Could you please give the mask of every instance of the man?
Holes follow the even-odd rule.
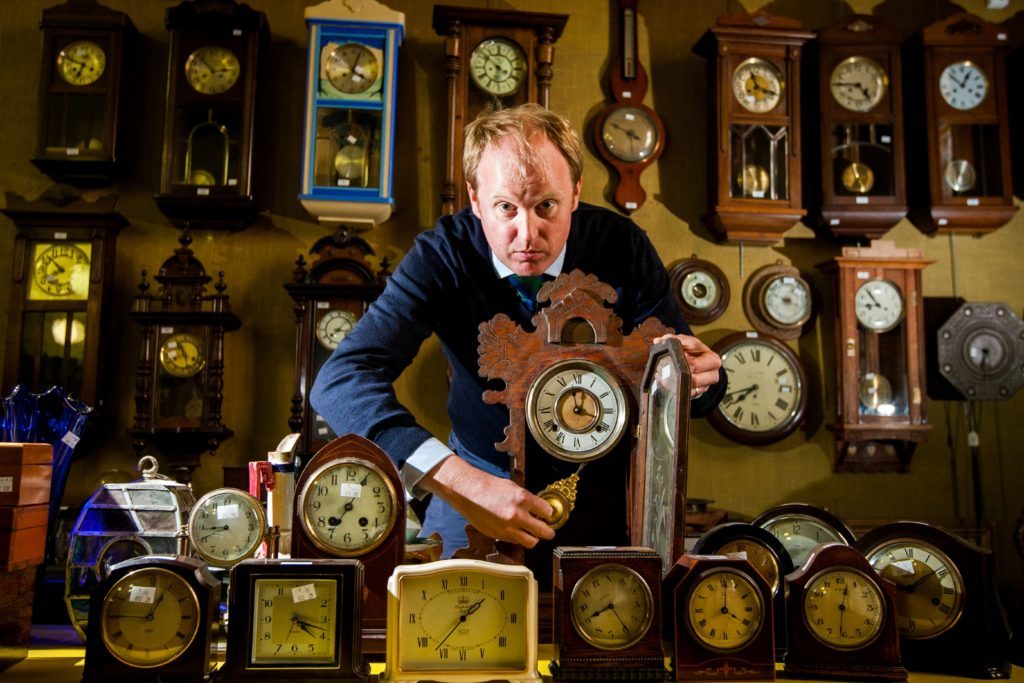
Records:
[[[532,311],[507,276],[552,276],[578,268],[617,289],[616,314],[623,319],[625,334],[653,315],[677,331],[691,370],[694,400],[691,413],[700,417],[715,407],[726,389],[719,356],[690,334],[669,290],[669,278],[646,234],[628,219],[606,209],[580,204],[583,144],[567,119],[534,104],[485,113],[467,127],[463,162],[471,206],[454,215],[440,218],[433,231],[421,234],[389,280],[386,289],[322,368],[310,394],[312,404],[338,434],[357,433],[377,443],[396,462],[407,490],[418,497],[434,494],[424,519],[423,533],[441,532],[445,557],[466,544],[466,520],[485,535],[531,548],[555,534],[543,520],[553,512],[546,502],[508,479],[508,455],[494,449],[509,421],[505,406],[483,404],[482,394],[488,383],[477,375],[477,326],[500,312],[529,327]],[[447,446],[430,435],[397,400],[391,385],[415,357],[424,339],[437,333],[452,373],[447,408],[453,426]],[[590,524],[596,543],[613,545],[621,541],[621,528],[604,536]],[[527,474],[553,458],[527,456]]]

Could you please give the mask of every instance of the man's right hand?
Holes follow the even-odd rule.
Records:
[[[480,532],[494,539],[516,543],[530,549],[541,539],[548,540],[554,538],[554,531],[544,520],[554,513],[547,502],[507,479],[489,474],[471,465],[452,453],[418,481],[418,486],[444,499]]]

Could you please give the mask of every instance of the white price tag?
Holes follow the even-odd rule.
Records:
[[[764,198],[765,194],[766,193],[762,190],[752,190],[751,192],[751,196],[755,198]]]
[[[865,196],[858,196],[855,200],[857,205],[865,205],[869,204],[869,197]]]
[[[330,308],[331,302],[325,301],[318,301],[316,305],[316,307],[318,310]]]
[[[834,219],[830,219],[830,225],[831,225],[835,226],[840,224],[840,219],[836,218],[832,218]]]
[[[632,92],[627,90],[625,90],[621,92],[621,99],[631,99],[632,97]]]
[[[967,206],[979,206],[980,202],[979,198],[967,198],[966,202]]]
[[[337,181],[337,185],[341,187],[346,187],[350,186],[351,182],[349,179],[338,179]]]
[[[5,476],[0,478],[0,493],[9,493],[13,491],[13,476]]]
[[[65,433],[61,439],[61,443],[62,442],[70,448],[74,449],[77,445],[81,438],[69,431]]]
[[[153,604],[155,600],[156,588],[149,586],[132,585],[130,591],[128,601],[135,603]]]
[[[55,232],[54,235],[54,239],[59,240],[65,240],[68,238],[68,234],[65,232],[61,231],[59,232]]]
[[[871,273],[868,271],[858,271],[856,274],[857,279],[864,280],[870,279]]]
[[[348,483],[342,483],[340,490],[340,496],[345,497],[357,498],[361,497],[362,487],[360,484]]]
[[[907,574],[914,574],[914,565],[913,561],[908,559],[909,560],[901,560],[892,562],[890,566],[893,566]]]
[[[66,148],[66,155],[69,156],[78,156],[80,152],[81,151],[77,148]]]
[[[638,209],[638,204],[635,202],[626,202],[626,209],[630,210],[634,210]]]
[[[298,586],[292,589],[292,601],[296,604],[310,600],[315,599],[316,595],[315,585],[312,583]]]
[[[892,139],[891,136],[887,135],[880,135],[880,140],[883,144],[887,144],[891,143]]]
[[[230,178],[232,179],[228,179],[227,184],[229,186],[237,186],[238,182],[238,180],[234,178]]]
[[[162,334],[173,334],[175,328],[171,327],[160,327],[159,333]]]
[[[217,520],[230,519],[236,519],[239,515],[239,507],[237,503],[233,503],[231,504],[221,505],[217,507]]]
[[[209,188],[201,187],[196,189],[196,194],[199,196],[207,196],[211,193],[210,192]]]

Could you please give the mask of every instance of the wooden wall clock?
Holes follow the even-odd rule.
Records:
[[[302,182],[299,198],[305,208],[324,225],[369,229],[384,222],[390,217],[394,204],[393,178],[394,138],[399,47],[404,37],[404,14],[392,10],[374,0],[356,3],[339,0],[329,0],[305,9],[308,37]]]
[[[315,559],[343,558],[360,560],[365,568],[361,630],[363,652],[384,653],[387,612],[387,581],[395,567],[404,562],[406,503],[398,472],[390,458],[372,442],[352,433],[337,438],[319,451],[305,465],[297,481],[292,526],[292,557]]]
[[[909,179],[912,210],[909,218],[925,233],[986,234],[1006,224],[1018,209],[1013,204],[1005,58],[1010,38],[1003,26],[985,21],[969,13],[959,13],[926,27],[909,43],[908,59],[913,59],[907,108],[908,120],[925,121],[925,125],[912,127],[907,153],[928,160],[927,173],[913,173]]]
[[[321,367],[381,292],[389,272],[385,261],[376,273],[366,257],[374,253],[366,241],[341,229],[335,234],[319,239],[309,251],[316,257],[308,267],[301,254],[296,262],[292,281],[284,285],[294,302],[296,329],[296,358],[294,392],[292,396],[289,423],[292,432],[300,434],[295,453],[304,461],[337,436],[324,419],[309,405],[309,391]]]
[[[815,546],[805,565],[788,576],[786,582],[789,602],[787,608],[789,640],[784,669],[787,676],[884,681],[905,681],[909,675],[901,662],[895,607],[895,586],[889,579],[879,576],[859,550],[848,545],[832,543]]]
[[[943,323],[936,336],[937,358],[938,368],[944,378],[967,400],[1005,400],[1011,398],[1024,384],[1024,322],[1004,303],[964,303]]]
[[[40,25],[43,32],[43,49],[39,93],[39,121],[33,163],[54,180],[79,185],[110,185],[120,173],[123,161],[119,125],[123,104],[124,69],[136,31],[130,19],[125,13],[109,9],[93,0],[70,0],[43,10]]]
[[[932,261],[925,259],[922,250],[896,248],[892,241],[873,240],[870,247],[844,247],[841,256],[818,266],[836,279],[836,325],[837,422],[828,425],[835,435],[834,467],[836,471],[905,471],[917,444],[925,440],[930,429],[926,414],[922,272]]]
[[[666,674],[662,644],[662,567],[660,555],[648,547],[577,547],[563,546],[555,549],[553,555],[553,654],[551,666],[553,680],[665,680]]]
[[[815,34],[801,30],[799,21],[758,12],[751,14],[723,14],[694,47],[694,52],[708,60],[709,213],[703,218],[709,229],[724,241],[757,245],[773,245],[806,214],[802,204],[801,169],[800,68],[803,44]]]
[[[232,312],[221,270],[212,294],[207,292],[207,285],[212,279],[190,249],[191,235],[186,231],[179,236],[180,247],[163,263],[154,279],[159,283],[159,292],[152,294],[144,271],[129,315],[140,327],[134,422],[128,432],[134,439],[133,446],[140,454],[147,444],[158,449],[177,478],[187,482],[202,453],[214,450],[234,433],[221,422],[224,364],[224,334],[238,329],[242,321]]]
[[[666,638],[672,647],[674,680],[775,680],[775,648],[773,636],[773,601],[770,585],[747,560],[739,557],[683,555],[669,571],[664,581]]]
[[[607,106],[598,114],[593,125],[594,144],[602,158],[618,175],[618,183],[614,195],[615,204],[627,213],[637,210],[646,201],[646,193],[640,183],[640,176],[645,169],[656,161],[663,151],[665,143],[665,128],[658,114],[643,103],[648,87],[648,75],[638,58],[637,39],[637,0],[619,0],[619,12],[620,58],[613,63],[609,84],[614,104]]]
[[[167,95],[163,134],[163,159],[160,188],[155,200],[159,209],[176,227],[239,230],[254,222],[260,210],[253,193],[253,150],[255,139],[256,86],[260,52],[270,37],[265,15],[233,0],[188,0],[167,9],[165,21],[170,41]]]
[[[818,31],[818,117],[810,117],[820,131],[817,145],[810,141],[808,147],[816,153],[809,168],[821,168],[821,175],[808,174],[807,185],[817,184],[811,195],[820,199],[816,223],[839,239],[871,239],[880,237],[905,216],[907,208],[904,162],[903,87],[899,29],[869,15],[852,15]]]
[[[444,72],[447,85],[446,133],[447,137],[444,179],[441,190],[441,214],[453,214],[468,204],[462,165],[464,129],[484,108],[496,104],[504,108],[534,101],[547,109],[553,73],[554,44],[560,37],[569,15],[497,9],[434,5],[432,25],[436,33],[445,38]]]
[[[863,535],[855,544],[878,573],[896,584],[895,605],[902,660],[908,669],[988,679],[1009,678],[1011,670],[1009,659],[1010,632],[995,580],[992,552],[964,541],[940,527],[920,522],[903,521],[881,525]]]
[[[712,262],[700,259],[695,254],[690,258],[677,262],[669,270],[672,291],[676,299],[683,317],[690,325],[703,325],[714,321],[724,313],[730,301],[730,285],[724,272]]]
[[[6,359],[4,365],[3,386],[10,388],[22,384],[37,393],[56,385],[79,400],[100,411],[94,417],[101,415],[105,398],[100,380],[104,366],[101,339],[110,319],[109,302],[113,286],[116,239],[119,231],[129,223],[115,208],[117,195],[109,195],[88,203],[68,186],[57,185],[35,200],[28,200],[13,192],[6,192],[6,208],[3,212],[15,224],[11,296],[7,325]]]
[[[757,331],[782,340],[796,339],[812,329],[814,322],[814,292],[809,282],[796,267],[778,262],[757,269],[748,279],[743,289],[743,308],[748,320]]]

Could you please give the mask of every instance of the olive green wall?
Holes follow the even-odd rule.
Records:
[[[709,344],[748,326],[740,302],[744,278],[762,265],[780,260],[799,266],[823,295],[817,326],[796,345],[812,376],[807,426],[780,443],[756,449],[736,446],[700,421],[692,426],[689,492],[739,516],[753,516],[770,505],[799,500],[827,506],[847,519],[886,518],[933,519],[972,514],[963,404],[930,401],[932,432],[905,474],[833,474],[831,433],[823,426],[835,418],[831,285],[814,266],[838,254],[837,245],[798,225],[774,248],[717,245],[698,219],[706,211],[705,65],[690,49],[720,13],[759,8],[798,19],[814,30],[854,11],[873,13],[910,32],[962,9],[1018,27],[1024,0],[1012,0],[1007,10],[986,10],[983,1],[901,0],[777,0],[645,0],[640,4],[639,47],[651,81],[648,103],[662,115],[669,137],[665,154],[642,177],[649,201],[632,217],[648,231],[666,264],[695,254],[720,264],[732,284],[732,303],[720,320],[696,330]],[[305,46],[304,6],[316,3],[296,0],[250,0],[249,5],[267,13],[272,33],[266,76],[259,89],[256,190],[265,212],[256,224],[237,234],[197,233],[193,249],[210,273],[225,269],[231,303],[244,326],[227,337],[223,421],[236,435],[204,459],[193,480],[197,494],[222,484],[222,467],[261,458],[287,433],[293,369],[294,325],[291,300],[281,285],[289,280],[295,258],[325,234],[298,203]],[[132,110],[126,131],[130,174],[113,188],[86,194],[91,198],[115,191],[120,197],[118,209],[131,223],[118,239],[113,307],[115,326],[106,344],[112,423],[103,444],[76,460],[64,502],[79,505],[111,469],[131,473],[136,461],[125,431],[132,421],[137,330],[127,314],[141,268],[156,269],[175,247],[177,234],[151,201],[158,185],[168,42],[162,16],[172,0],[104,0],[105,5],[127,12],[141,33]],[[417,234],[435,222],[445,152],[443,42],[431,29],[432,3],[421,0],[389,0],[388,6],[405,12],[407,37],[401,49],[396,144],[396,210],[390,221],[366,235],[381,255],[398,260]],[[0,187],[34,199],[52,182],[28,162],[33,153],[41,34],[37,28],[41,9],[58,0],[6,2],[0,15]],[[905,220],[885,235],[901,247],[920,247],[935,264],[923,271],[926,295],[1006,302],[1015,312],[1024,309],[1024,289],[1015,273],[1020,264],[1024,216],[1019,214],[1008,225],[980,239],[924,236]],[[609,0],[479,2],[464,0],[460,4],[568,13],[571,17],[557,46],[551,105],[585,129],[606,101],[603,83],[617,48]],[[985,514],[994,522],[1003,580],[1024,582],[1024,574],[1010,534],[1024,503],[1024,391],[1010,401],[982,405],[980,470]],[[438,397],[444,390],[444,362],[436,343],[430,342],[400,381],[399,394],[426,426],[443,438],[448,421]],[[612,187],[609,173],[588,142],[582,199],[607,206]],[[0,222],[0,319],[7,318],[14,225],[4,216]]]

